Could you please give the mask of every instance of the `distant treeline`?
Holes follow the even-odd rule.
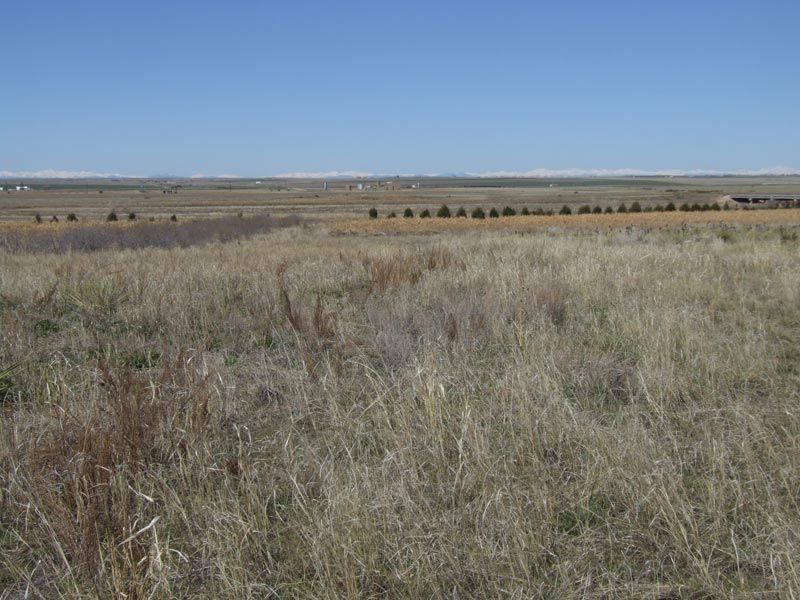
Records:
[[[609,205],[604,208],[598,205],[583,205],[574,210],[575,214],[645,213],[654,212],[668,212],[681,211],[685,212],[730,210],[730,206],[714,203],[701,205],[697,203],[691,204],[685,203],[677,207],[671,202],[665,205],[660,204],[653,206],[642,207],[639,202],[632,202],[629,207],[624,203],[619,205],[615,208]],[[536,208],[531,210],[523,206],[519,211],[511,206],[506,206],[500,211],[493,207],[487,213],[480,207],[473,208],[469,214],[471,218],[477,219],[506,217],[521,216],[536,216],[573,215],[573,210],[569,205],[565,205],[559,210]],[[434,215],[439,218],[449,218],[453,216],[457,218],[467,218],[468,214],[463,206],[458,209],[454,215],[446,204],[442,204]],[[414,218],[415,214],[411,208],[406,208],[401,215],[405,218]],[[433,215],[429,209],[424,209],[419,213],[418,218],[429,218]],[[374,207],[369,209],[369,217],[375,219],[379,217],[378,210]],[[389,212],[385,218],[394,218],[398,216],[395,212]]]

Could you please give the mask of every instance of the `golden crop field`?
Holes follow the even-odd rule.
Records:
[[[450,217],[446,218],[384,218],[374,219],[364,218],[335,224],[331,230],[337,233],[424,233],[470,231],[530,231],[553,228],[566,229],[590,229],[636,227],[659,228],[673,228],[691,225],[712,225],[716,224],[739,225],[800,225],[800,209],[777,210],[741,210],[694,212],[664,212],[537,216],[517,216],[479,219]]]

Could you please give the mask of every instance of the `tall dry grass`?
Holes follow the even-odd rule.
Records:
[[[0,254],[0,394],[0,588],[4,597],[567,597],[795,597],[800,591],[800,531],[799,283],[797,241],[770,229],[588,232],[334,239],[319,231],[287,229],[235,244],[66,255]]]

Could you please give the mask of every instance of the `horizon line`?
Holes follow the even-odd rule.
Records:
[[[311,179],[422,178],[548,179],[553,178],[646,177],[761,176],[800,176],[800,168],[777,166],[748,170],[682,169],[654,170],[629,168],[611,169],[553,169],[539,168],[525,171],[503,170],[476,172],[471,171],[423,173],[386,173],[349,170],[345,171],[300,171],[258,176],[227,174],[210,175],[199,173],[191,175],[164,174],[144,175],[134,175],[83,170],[79,171],[48,169],[29,171],[0,170],[0,178],[5,179],[21,178],[26,179],[188,179]]]

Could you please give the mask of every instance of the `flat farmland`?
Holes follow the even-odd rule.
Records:
[[[55,181],[33,182],[28,192],[0,191],[0,221],[31,221],[37,213],[44,219],[63,218],[72,212],[81,220],[103,220],[111,210],[123,215],[133,212],[141,218],[161,219],[170,217],[201,218],[235,215],[294,214],[328,220],[348,220],[364,215],[373,206],[383,215],[393,211],[399,214],[407,207],[416,213],[427,208],[433,212],[444,202],[454,211],[462,205],[468,210],[479,206],[488,211],[491,206],[551,210],[556,211],[566,204],[574,209],[583,204],[616,207],[622,203],[638,202],[644,207],[672,202],[676,204],[710,203],[729,193],[753,193],[763,194],[800,193],[800,177],[748,178],[742,177],[706,178],[602,179],[480,179],[434,178],[415,180],[338,180],[330,182],[326,191],[322,180],[271,180],[258,184],[254,180],[214,181],[177,180],[174,184],[182,186],[177,194],[163,193],[162,184],[105,181],[73,182]],[[5,181],[0,183],[5,189],[20,182]],[[359,183],[370,190],[356,190]],[[420,184],[420,190],[409,187]]]

